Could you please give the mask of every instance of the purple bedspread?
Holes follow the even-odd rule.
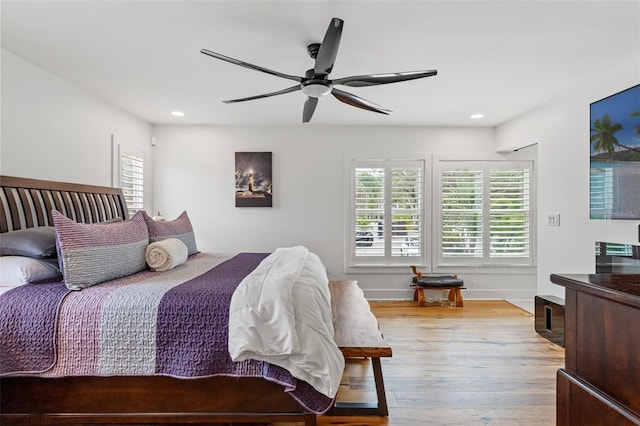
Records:
[[[55,337],[57,315],[58,309],[62,301],[69,291],[63,283],[46,283],[44,284],[29,284],[17,287],[7,292],[5,296],[0,298],[0,375],[12,372],[28,372],[32,373],[43,372],[52,366],[55,360]]]
[[[220,263],[205,254],[193,255],[185,265],[164,273],[145,271],[130,277],[105,283],[75,292],[69,292],[62,282],[21,286],[0,295],[0,375],[23,375],[36,374],[49,377],[80,375],[164,375],[182,378],[190,378],[216,376],[259,377],[282,384],[291,395],[308,410],[318,413],[325,412],[333,401],[304,382],[296,379],[288,371],[265,362],[250,360],[236,363],[231,360],[228,350],[228,309],[233,292],[238,285],[267,255],[252,253],[242,253]]]
[[[206,272],[206,273],[168,291],[163,297],[158,308],[157,329],[156,373],[182,377],[209,376],[214,368],[216,372],[233,373],[235,368],[228,352],[228,312],[232,294],[242,279],[248,275],[267,256],[263,254],[250,254],[242,253]]]

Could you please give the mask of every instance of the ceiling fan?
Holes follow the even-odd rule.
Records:
[[[322,43],[315,43],[308,45],[307,50],[310,57],[315,60],[314,68],[307,70],[304,77],[286,74],[219,54],[203,48],[201,53],[227,62],[287,79],[295,81],[299,84],[282,90],[259,95],[236,99],[223,101],[225,103],[234,103],[264,98],[288,93],[300,90],[308,96],[303,109],[303,122],[306,123],[310,121],[316,108],[318,98],[330,93],[340,101],[352,106],[387,115],[392,111],[353,94],[337,89],[334,85],[343,85],[353,87],[371,86],[399,82],[433,76],[437,74],[437,70],[417,71],[353,76],[334,79],[329,79],[337,54],[341,38],[344,20],[337,18],[332,18]]]

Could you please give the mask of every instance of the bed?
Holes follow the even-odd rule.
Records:
[[[302,422],[308,426],[316,424],[316,415],[330,409],[335,393],[329,389],[339,386],[323,379],[328,373],[323,369],[303,374],[297,371],[307,360],[297,361],[294,350],[303,342],[289,342],[291,333],[258,325],[227,327],[245,321],[245,312],[254,305],[236,301],[235,288],[242,289],[250,296],[270,294],[263,289],[274,285],[270,280],[256,291],[251,277],[279,275],[259,268],[289,263],[289,257],[279,257],[269,262],[281,249],[271,254],[245,253],[224,257],[197,252],[188,239],[189,258],[183,265],[162,273],[146,270],[100,282],[93,285],[70,288],[80,261],[67,255],[76,244],[76,257],[104,249],[90,246],[78,237],[66,239],[65,223],[74,230],[86,223],[94,231],[121,229],[122,238],[134,240],[135,232],[126,227],[145,223],[136,216],[129,218],[121,189],[0,176],[0,231],[5,237],[24,230],[56,227],[57,254],[62,248],[66,283],[59,276],[19,286],[0,295],[0,307],[32,305],[37,307],[29,316],[12,312],[0,327],[0,341],[13,333],[33,347],[28,354],[15,355],[13,342],[0,352],[0,421],[4,425],[83,424],[176,424]],[[191,357],[195,347],[204,347],[211,357],[230,357],[225,339],[242,342],[237,329],[254,329],[274,336],[264,340],[277,342],[289,355],[271,354],[271,346],[253,353],[236,343],[232,350],[237,360],[224,359],[214,367],[211,360]],[[134,293],[135,303],[165,305],[164,311],[128,309],[129,315],[111,306],[114,294]],[[224,326],[203,323],[225,311],[233,311]],[[136,346],[141,341],[154,340],[152,347],[137,351],[127,351],[126,344]],[[122,348],[87,342],[102,341],[105,335],[113,335]],[[83,326],[100,320],[100,326],[75,329],[70,319],[76,315]],[[333,373],[344,366],[342,358],[325,367]],[[125,244],[119,253],[140,249],[134,242]],[[340,351],[323,341],[320,351]],[[111,266],[109,262],[99,268],[98,274],[108,273]],[[16,323],[29,323],[29,330],[17,331]],[[276,323],[286,323],[291,306]],[[208,308],[208,303],[227,303],[226,307]],[[170,230],[180,218],[160,226]],[[155,223],[150,222],[148,230],[151,242]],[[191,336],[194,329],[202,329],[203,335]],[[151,276],[162,277],[159,283],[149,281]],[[300,255],[299,247],[286,251]],[[96,310],[98,320],[87,313]],[[95,300],[100,300],[100,307],[92,307]],[[328,323],[332,322],[330,305]],[[223,348],[213,347],[222,341]],[[197,291],[214,291],[204,295]]]

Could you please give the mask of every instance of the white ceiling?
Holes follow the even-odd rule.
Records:
[[[329,96],[321,99],[310,125],[393,125],[496,126],[612,68],[627,63],[640,55],[640,1],[589,1],[481,1],[236,1],[57,1],[2,0],[1,5],[2,47],[46,70],[96,94],[121,109],[153,124],[300,125],[305,96],[299,92],[242,103],[224,104],[220,101],[280,90],[292,86],[291,81],[241,67],[200,54],[202,48],[288,74],[301,75],[314,64],[305,51],[308,43],[321,41],[332,17],[340,17],[345,21],[340,48],[331,78],[363,74],[438,69],[438,76],[377,87],[341,88],[394,111],[389,117],[350,107]],[[470,120],[470,114],[480,112],[486,114],[483,120]],[[183,110],[186,115],[180,118],[169,115],[172,110]]]

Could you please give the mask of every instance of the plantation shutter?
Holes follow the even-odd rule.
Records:
[[[385,236],[384,229],[385,207],[385,172],[384,167],[356,167],[355,172],[355,256],[367,256],[380,257],[385,255]]]
[[[130,218],[137,211],[144,209],[144,156],[127,153],[121,153],[120,158],[120,183],[127,205]]]
[[[439,166],[440,204],[440,265],[470,264],[483,265],[488,264],[529,265],[533,264],[532,247],[532,204],[531,165],[527,162],[485,161],[442,161]]]
[[[530,248],[530,173],[528,169],[490,169],[490,204],[489,208],[490,236],[490,257],[496,258],[517,257],[528,257]]]
[[[423,190],[424,164],[422,160],[411,161],[389,160],[360,160],[354,162],[353,173],[353,238],[350,265],[379,266],[416,263],[416,257],[424,257],[423,238]]]
[[[391,167],[391,198],[390,211],[392,220],[391,227],[391,256],[422,256],[422,167],[408,165],[404,167]]]
[[[479,169],[443,169],[441,176],[442,200],[442,221],[441,230],[442,244],[441,248],[442,256],[446,258],[466,257],[483,258],[483,171]]]

